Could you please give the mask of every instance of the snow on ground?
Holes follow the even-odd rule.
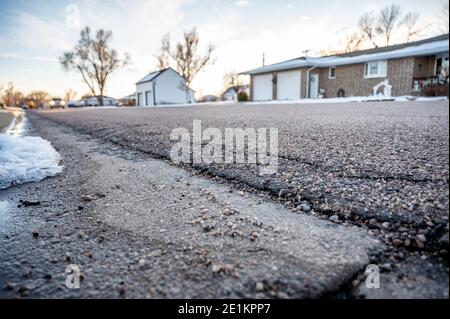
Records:
[[[357,97],[334,98],[312,99],[286,100],[259,101],[243,103],[248,105],[257,104],[312,104],[343,103],[360,102],[383,101],[394,101],[401,102],[416,101],[425,102],[447,100],[447,97],[423,97],[403,96],[395,97],[373,96],[355,96]]]
[[[27,182],[39,181],[49,176],[53,176],[62,171],[62,166],[59,165],[61,158],[58,152],[53,148],[49,142],[39,137],[23,136],[27,125],[26,119],[23,111],[14,111],[15,118],[6,134],[0,134],[0,190],[10,186]]]
[[[358,96],[354,97],[337,98],[307,99],[306,98],[295,100],[279,100],[263,101],[245,102],[227,101],[207,102],[201,103],[181,104],[159,105],[148,107],[151,108],[188,107],[206,105],[231,105],[239,103],[243,105],[276,104],[316,104],[339,103],[365,102],[378,101],[395,101],[400,102],[417,101],[421,102],[440,101],[444,101],[449,99],[445,96],[439,97],[425,97],[403,96],[395,97],[373,96]]]

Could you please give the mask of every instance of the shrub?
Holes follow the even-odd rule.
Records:
[[[249,100],[248,95],[246,92],[240,92],[237,97],[239,102],[247,102]]]

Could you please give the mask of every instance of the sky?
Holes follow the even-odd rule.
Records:
[[[169,33],[173,42],[177,41],[186,30],[196,27],[200,37],[200,52],[204,51],[209,43],[215,45],[214,62],[198,74],[191,85],[198,95],[219,94],[223,89],[223,74],[234,71],[241,72],[262,66],[262,57],[264,52],[266,64],[273,63],[302,56],[305,50],[312,50],[310,56],[319,50],[338,46],[345,35],[354,30],[360,17],[364,12],[378,9],[393,3],[399,4],[404,12],[412,11],[421,13],[421,22],[427,26],[419,38],[431,37],[439,34],[438,20],[442,9],[442,0],[375,0],[316,0],[312,1],[298,0],[179,0],[47,0],[0,0],[0,86],[11,81],[17,89],[27,93],[33,90],[44,90],[55,96],[62,96],[67,89],[74,89],[80,96],[89,92],[79,74],[64,72],[58,61],[63,52],[72,49],[78,40],[81,27],[90,26],[94,31],[101,28],[113,31],[112,46],[121,53],[130,53],[132,64],[112,74],[107,85],[107,95],[119,98],[135,92],[135,82],[157,68],[156,58],[162,36]]]

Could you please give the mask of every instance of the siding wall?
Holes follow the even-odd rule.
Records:
[[[411,57],[388,60],[388,72],[387,77],[364,79],[365,63],[340,66],[336,67],[336,79],[329,79],[329,68],[320,68],[314,69],[309,73],[314,74],[319,74],[319,89],[325,89],[325,97],[330,98],[337,97],[337,92],[342,88],[345,92],[345,96],[365,96],[372,95],[374,86],[387,79],[392,86],[392,96],[410,95],[412,92],[413,77],[425,77],[434,75],[435,61],[435,56],[428,56],[426,57]],[[307,72],[308,68],[299,68],[302,72],[301,85],[301,98],[307,98]],[[253,77],[252,75],[250,80],[251,90],[251,100],[253,97]],[[273,89],[273,99],[277,99],[276,92],[276,83]],[[273,72],[274,76],[276,76],[276,72]]]
[[[392,86],[392,95],[397,96],[411,94],[412,82],[415,62],[415,58],[404,58],[398,59],[388,60],[388,73],[386,78],[378,78],[364,79],[365,63],[341,66],[336,66],[336,79],[329,79],[329,68],[323,68],[311,71],[319,74],[319,87],[325,90],[325,97],[337,97],[338,90],[342,88],[345,92],[346,96],[367,96],[373,94],[373,87],[387,78]]]
[[[431,76],[435,74],[436,61],[436,57],[434,56],[430,56],[426,57],[416,57],[415,59],[413,77],[427,77]]]

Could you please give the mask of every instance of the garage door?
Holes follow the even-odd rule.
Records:
[[[300,99],[301,71],[295,70],[297,71],[290,71],[282,72],[278,73],[277,82],[277,100],[295,100]]]
[[[254,76],[253,83],[253,100],[256,101],[265,101],[272,100],[273,96],[273,91],[272,74],[267,74],[265,75],[260,75]]]

